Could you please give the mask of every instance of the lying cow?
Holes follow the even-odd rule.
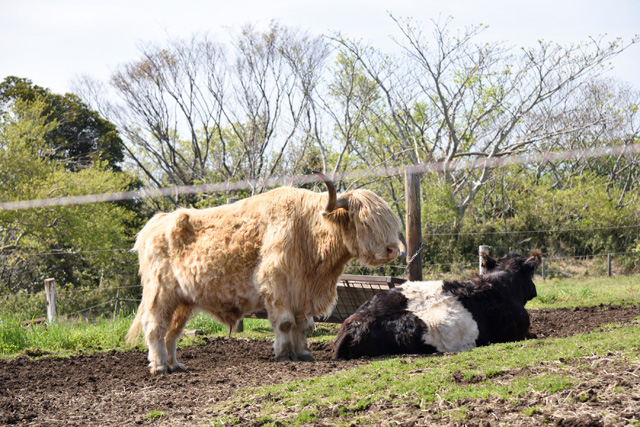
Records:
[[[528,259],[514,252],[496,260],[484,253],[484,263],[489,273],[466,281],[442,281],[408,282],[390,290],[378,294],[364,304],[344,322],[337,335],[334,345],[334,359],[349,359],[365,356],[418,353],[457,352],[488,344],[521,340],[528,336],[530,323],[529,316],[524,307],[526,303],[537,295],[532,277],[541,260],[541,251],[534,251]]]
[[[150,370],[153,374],[185,369],[176,359],[176,342],[185,324],[196,310],[204,310],[230,329],[246,314],[264,307],[275,333],[274,351],[276,360],[314,360],[307,346],[306,334],[313,325],[313,316],[329,316],[336,302],[336,284],[347,262],[356,257],[364,264],[374,266],[394,260],[404,249],[400,221],[385,202],[369,190],[355,190],[337,197],[333,184],[323,174],[318,174],[328,188],[328,195],[295,188],[283,187],[227,205],[206,209],[180,209],[172,213],[160,213],[154,216],[138,234],[134,249],[138,251],[143,292],[142,300],[126,340],[133,342],[142,328],[149,349],[148,356]]]

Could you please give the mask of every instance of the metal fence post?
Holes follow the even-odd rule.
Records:
[[[541,275],[543,280],[545,279],[546,275],[546,257],[544,257],[542,258],[541,269]]]
[[[612,258],[611,253],[608,253],[607,256],[608,275],[608,277],[611,277],[612,275]]]
[[[57,323],[57,315],[56,298],[55,279],[50,278],[45,280],[44,285],[46,299],[47,311],[47,317],[49,324],[53,324]]]

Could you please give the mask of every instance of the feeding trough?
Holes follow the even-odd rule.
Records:
[[[405,279],[395,277],[385,276],[353,275],[341,275],[337,287],[338,300],[336,305],[330,316],[326,319],[317,318],[317,321],[333,323],[341,323],[352,314],[365,302],[371,298],[376,294],[392,288],[405,282]],[[246,317],[259,318],[267,318],[267,312],[263,310],[258,312],[253,313]]]

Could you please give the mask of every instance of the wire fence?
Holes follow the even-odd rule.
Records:
[[[507,166],[571,160],[584,160],[608,156],[630,156],[640,153],[640,144],[629,145],[607,146],[529,154],[513,155],[501,157],[489,157],[481,159],[464,159],[460,158],[446,164],[439,161],[424,163],[408,166],[383,166],[375,168],[330,174],[332,180],[346,181],[384,177],[401,176],[407,173],[436,173],[455,170],[468,170]],[[0,211],[29,209],[47,207],[77,205],[151,198],[198,194],[214,192],[228,192],[242,190],[254,190],[258,188],[267,188],[285,185],[299,186],[311,183],[318,183],[318,178],[313,174],[249,180],[229,181],[218,183],[207,183],[196,185],[173,186],[162,188],[150,188],[139,190],[32,200],[0,202]]]
[[[141,300],[141,285],[134,285],[87,289],[68,289],[63,286],[56,292],[58,315],[62,322],[93,322],[106,318],[133,314]],[[565,279],[591,277],[618,277],[636,273],[640,264],[640,252],[616,252],[574,256],[543,256],[543,263],[536,273],[536,281],[547,279]],[[4,312],[20,312],[23,318],[31,319],[23,322],[23,327],[46,321],[47,303],[43,290],[35,293],[0,294],[0,309]],[[479,264],[477,260],[473,262],[443,263],[427,263],[423,265],[424,280],[442,280],[466,278],[478,273]],[[346,267],[345,274],[356,275],[370,275],[376,272],[364,266],[353,264]],[[388,275],[392,277],[402,277],[408,266],[400,264],[387,266]],[[628,269],[631,263],[636,269]],[[493,256],[501,256],[500,252]]]
[[[299,185],[318,182],[314,175],[298,175],[261,180],[228,182],[132,191],[35,200],[0,202],[0,211],[85,204],[215,192],[222,192],[271,187],[279,185]],[[68,319],[77,318],[89,319],[133,311],[140,300],[141,289],[139,285],[122,286],[114,285],[83,289],[68,289],[64,283],[58,292],[61,310],[60,315]],[[538,274],[544,278],[587,276],[612,276],[629,274],[640,271],[640,252],[614,252],[585,255],[548,255]],[[583,150],[573,150],[473,160],[461,160],[447,167],[457,170],[504,166],[635,154],[640,153],[640,144],[611,147],[600,147]],[[488,241],[494,236],[518,236],[530,234],[577,232],[590,232],[606,230],[627,230],[640,228],[639,225],[552,228],[541,230],[490,231],[467,232],[429,232],[426,237],[431,238],[474,236],[486,236]],[[428,279],[437,279],[467,276],[478,270],[477,252],[457,262],[436,263],[423,251],[420,255],[423,262],[423,278]],[[415,173],[426,173],[441,172],[444,166],[441,161],[401,167],[382,167],[335,174],[330,177],[334,180],[355,180],[363,178],[384,177],[401,175],[408,171]],[[33,318],[44,316],[44,296],[38,291],[26,293],[0,295],[0,309],[10,307],[9,300],[13,303],[13,307]],[[407,273],[408,264],[400,261],[374,269],[353,263],[346,267],[345,274],[403,277]],[[130,248],[99,249],[79,251],[54,251],[38,253],[21,252],[19,257],[30,258],[57,256],[73,257],[89,254],[110,253],[131,255]],[[495,254],[506,253],[508,248],[497,246]],[[15,256],[11,253],[0,253],[0,259]]]

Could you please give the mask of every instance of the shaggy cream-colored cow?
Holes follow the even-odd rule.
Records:
[[[156,214],[138,234],[134,249],[138,251],[143,292],[142,301],[127,337],[129,342],[133,342],[142,328],[149,351],[148,356],[151,373],[162,373],[185,369],[176,359],[176,342],[187,321],[196,310],[204,310],[230,329],[246,314],[265,307],[275,334],[274,350],[276,360],[314,360],[307,346],[306,334],[313,326],[313,316],[329,316],[336,302],[336,285],[346,263],[354,257],[367,265],[379,265],[395,259],[404,248],[400,222],[386,203],[372,191],[359,189],[337,196],[334,186],[326,176],[317,174],[327,185],[328,195],[290,187],[283,187],[227,205],[206,209],[180,209],[173,212]]]

